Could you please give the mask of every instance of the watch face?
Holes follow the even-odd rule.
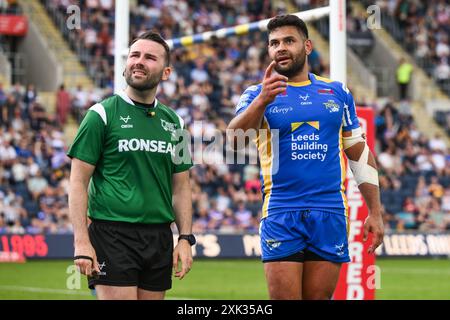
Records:
[[[196,239],[194,235],[190,235],[188,236],[188,240],[190,244],[190,245],[194,245],[196,243]]]
[[[190,234],[192,235],[181,235],[180,234],[179,239],[184,239],[188,241],[188,242],[191,246],[195,244],[196,243],[196,239],[194,235]]]

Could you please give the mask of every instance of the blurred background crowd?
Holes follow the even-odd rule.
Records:
[[[80,86],[73,89],[66,89],[63,84],[56,93],[56,113],[48,113],[32,84],[16,84],[7,89],[0,84],[0,232],[29,233],[72,233],[68,217],[68,203],[67,198],[70,162],[65,153],[64,127],[71,116],[79,122],[91,105],[112,94],[113,88],[113,50],[114,12],[112,0],[86,0],[75,2],[82,7],[82,28],[77,32],[62,32],[82,63],[86,65],[98,89],[86,90]],[[410,229],[442,231],[450,229],[450,165],[449,150],[442,136],[427,139],[417,128],[405,100],[388,99],[383,101],[356,101],[357,105],[373,108],[376,114],[376,148],[380,177],[381,196],[387,229],[401,231]],[[208,43],[172,50],[173,72],[169,80],[162,83],[158,92],[158,100],[175,109],[184,120],[193,138],[211,139],[219,131],[222,135],[233,114],[238,100],[245,88],[260,81],[269,62],[266,50],[266,34],[257,32],[238,38],[216,39]],[[226,232],[258,232],[262,198],[258,166],[254,164],[240,165],[210,164],[201,163],[191,169],[191,182],[194,210],[194,232],[215,231]],[[272,6],[271,1],[241,0],[205,2],[197,0],[144,1],[134,0],[130,18],[130,39],[149,29],[157,29],[167,39],[264,19],[283,12],[286,8]],[[402,42],[421,64],[446,89],[450,78],[449,56],[450,8],[447,1],[391,1],[382,1],[383,14],[389,15],[403,37]],[[66,14],[67,7],[75,1],[67,0],[49,0],[44,2],[48,11],[54,16]],[[322,60],[320,53],[316,51],[309,58],[311,72],[319,74],[327,73],[328,67]],[[325,1],[291,0],[298,8],[309,8],[323,5]],[[364,28],[360,18],[349,13],[348,26],[352,31]]]

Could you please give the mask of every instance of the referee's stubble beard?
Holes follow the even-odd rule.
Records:
[[[140,64],[137,64],[129,68],[125,68],[124,75],[127,85],[134,89],[138,91],[145,91],[154,89],[162,80],[164,69],[164,67],[160,72],[156,73],[151,73],[147,70],[146,70],[144,66]],[[145,73],[145,77],[141,76],[137,77],[136,75],[133,75],[133,71],[137,71],[135,70],[139,70]]]

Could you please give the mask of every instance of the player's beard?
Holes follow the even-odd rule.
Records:
[[[306,56],[305,52],[302,52],[302,53],[298,55],[294,58],[290,55],[292,61],[290,66],[284,67],[282,67],[277,64],[274,69],[276,70],[276,72],[280,74],[289,78],[293,77],[299,74],[303,69],[305,65],[306,60]]]
[[[135,68],[131,71],[126,70],[125,74],[125,78],[127,85],[138,91],[144,91],[153,89],[161,82],[163,73],[163,70],[158,74],[155,73],[151,74],[147,72],[147,71],[140,68]],[[145,72],[146,74],[147,79],[145,80],[139,80],[133,79],[133,71],[136,70],[141,70]]]

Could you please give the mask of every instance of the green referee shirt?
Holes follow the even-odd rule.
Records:
[[[175,221],[172,205],[172,175],[186,170],[193,166],[188,149],[189,143],[184,135],[180,137],[180,130],[184,125],[183,120],[171,109],[156,100],[152,116],[148,116],[148,110],[139,107],[124,93],[120,93],[92,106],[87,113],[68,152],[69,157],[78,159],[96,166],[89,185],[88,216],[95,219],[141,223],[163,223]]]

